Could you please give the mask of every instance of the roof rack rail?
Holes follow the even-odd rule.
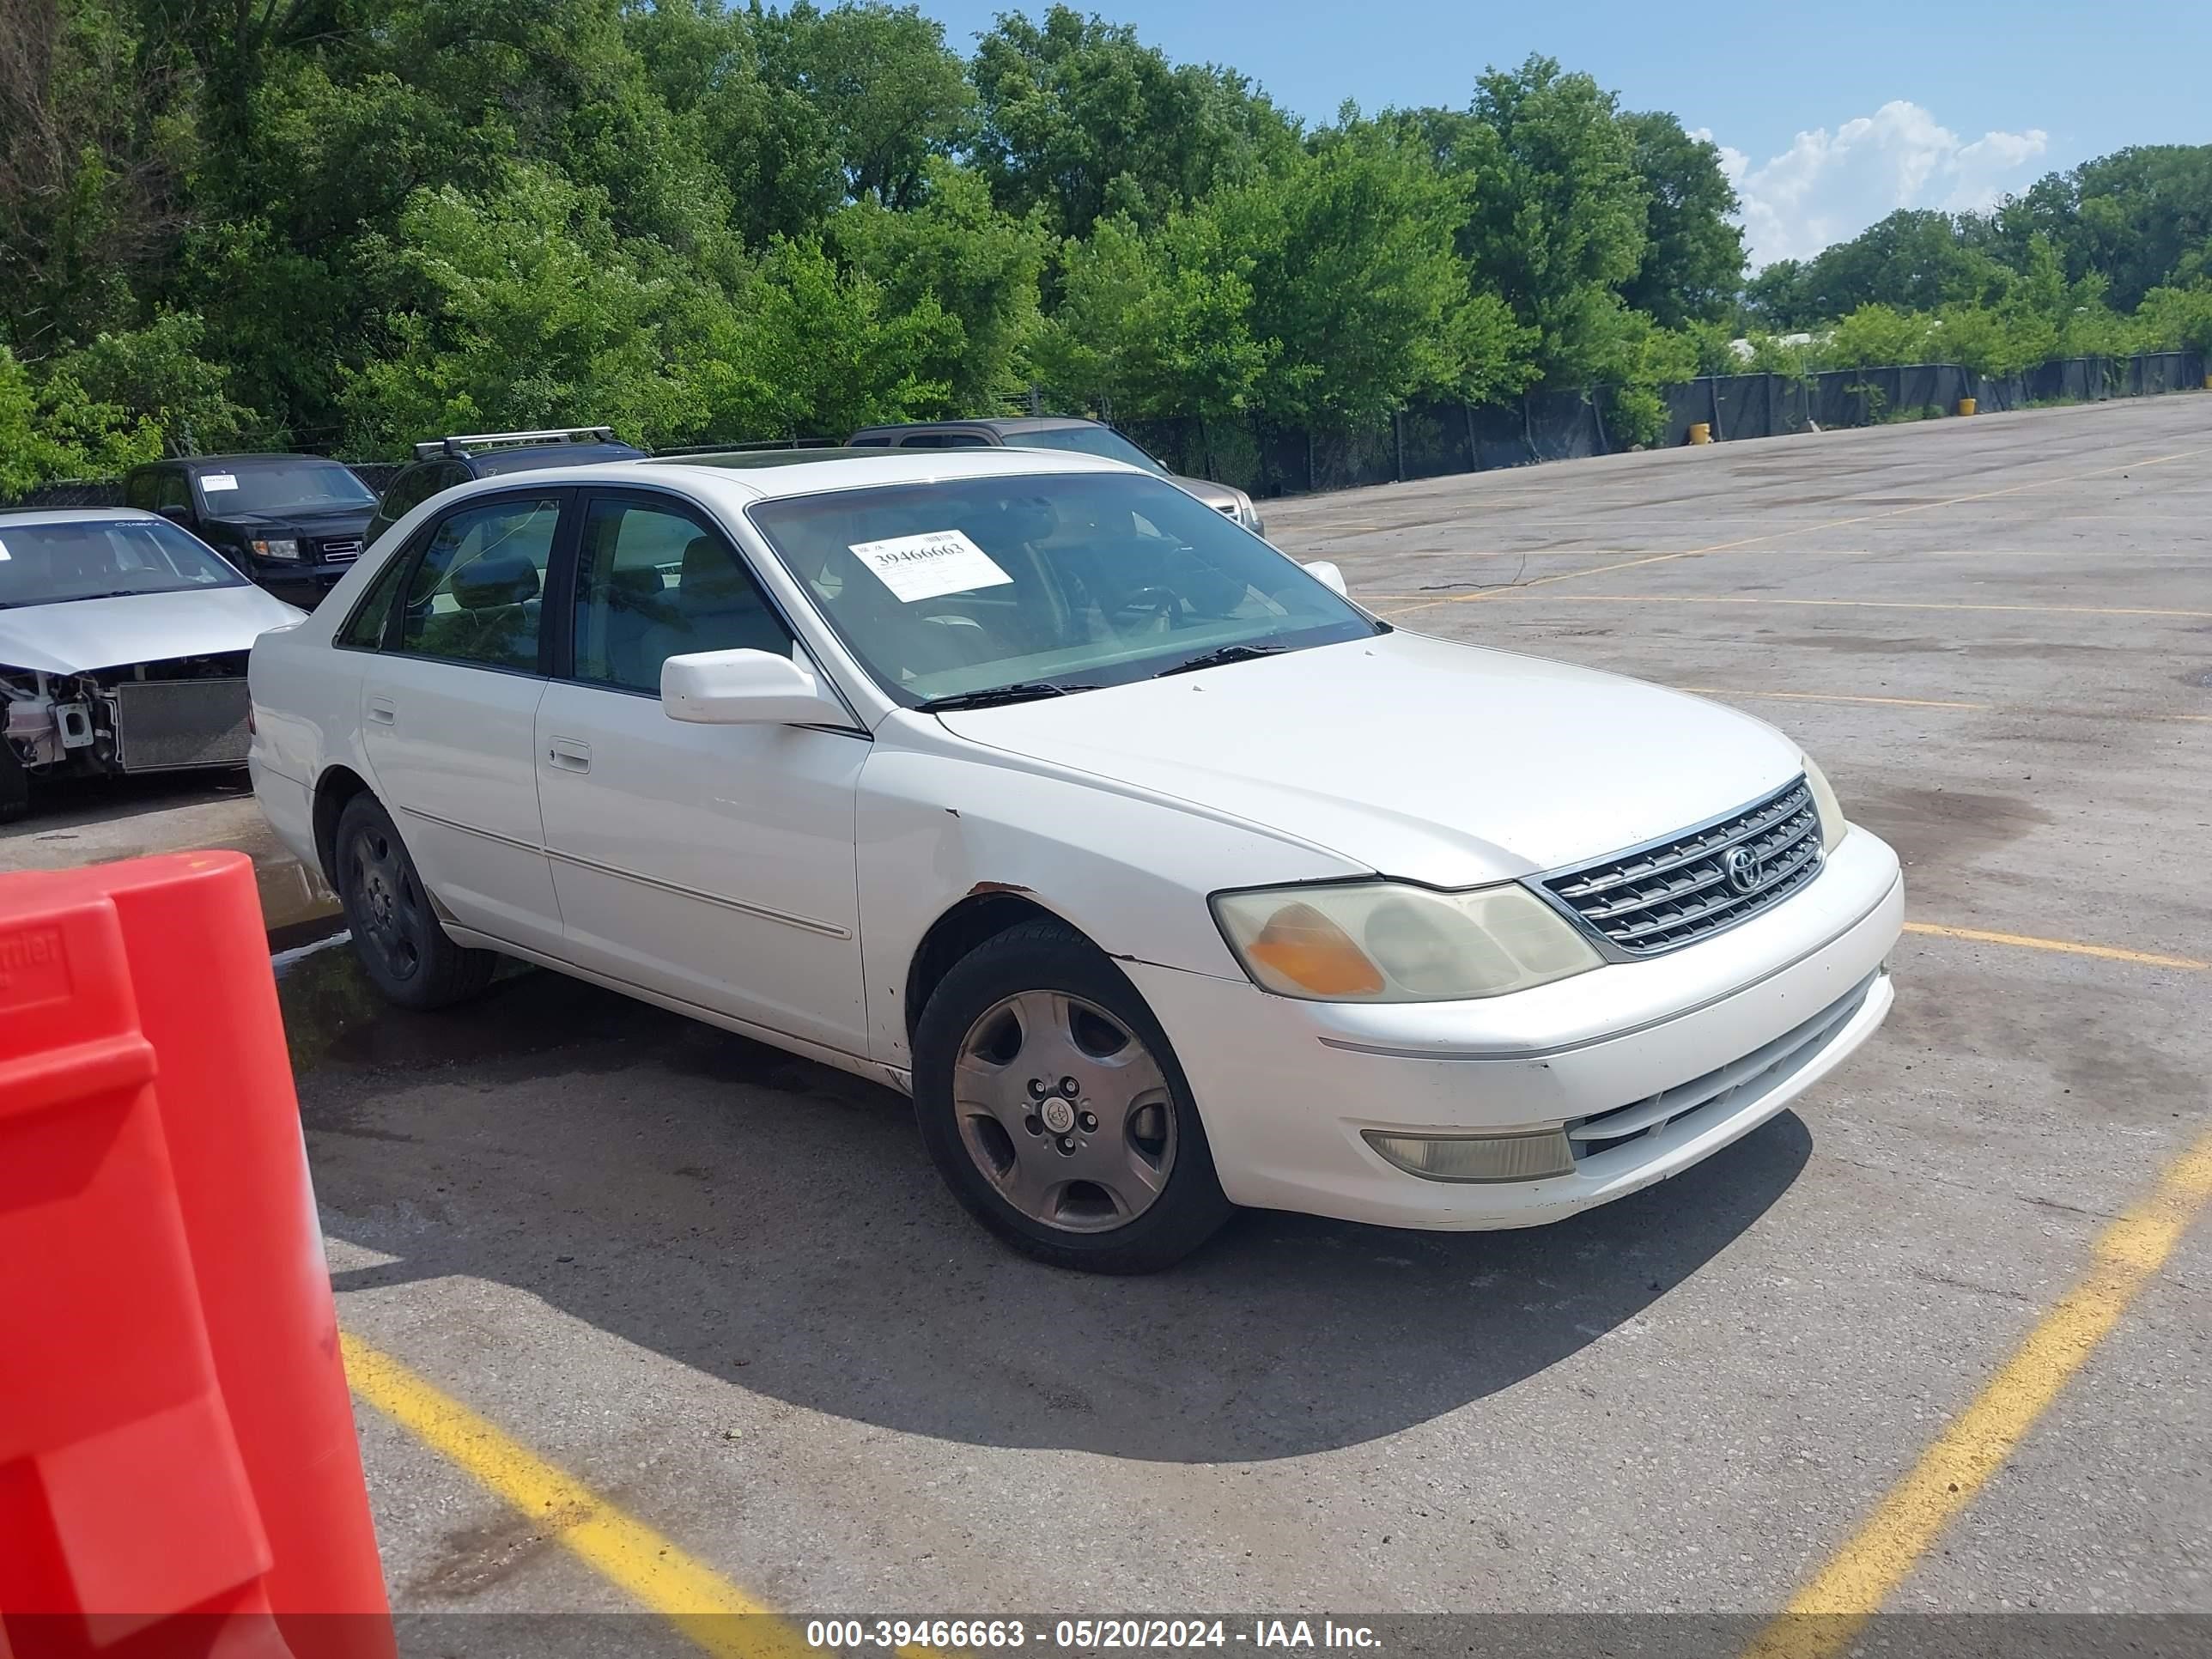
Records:
[[[463,457],[479,448],[540,444],[597,442],[608,443],[617,441],[611,426],[594,426],[539,430],[453,435],[414,444],[414,456],[418,461],[442,455]]]
[[[842,441],[833,437],[777,439],[671,447],[653,451],[654,458],[748,452],[842,447]]]

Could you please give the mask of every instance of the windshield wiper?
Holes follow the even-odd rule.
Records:
[[[945,712],[1014,703],[1098,689],[1090,684],[1037,680],[1018,682],[1000,686],[929,699],[915,705],[920,712]]]
[[[1231,643],[1200,654],[1158,672],[1152,678],[1160,678],[1278,654],[1289,648],[1280,645],[1263,645],[1247,643]]]

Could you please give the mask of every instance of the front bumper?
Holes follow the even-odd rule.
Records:
[[[1739,928],[1652,961],[1612,965],[1512,996],[1448,1004],[1360,1005],[1305,1002],[1266,994],[1249,983],[1137,963],[1123,964],[1164,1026],[1194,1092],[1224,1190],[1233,1201],[1384,1224],[1463,1231],[1539,1224],[1614,1199],[1678,1173],[1772,1117],[1849,1056],[1881,1024],[1893,996],[1883,964],[1901,931],[1904,897],[1895,854],[1871,833],[1855,828],[1803,891]],[[1361,1132],[1464,1133],[1576,1123],[1676,1091],[1651,1128],[1630,1137],[1583,1143],[1573,1173],[1527,1182],[1444,1183],[1412,1176],[1383,1161]]]

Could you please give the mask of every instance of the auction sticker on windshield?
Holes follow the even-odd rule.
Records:
[[[201,488],[204,494],[238,489],[239,486],[235,476],[226,473],[204,474],[200,481]]]
[[[850,544],[850,550],[902,603],[909,603],[1010,582],[1012,578],[959,529]]]

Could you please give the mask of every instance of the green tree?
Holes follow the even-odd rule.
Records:
[[[764,69],[797,93],[817,118],[842,170],[844,195],[895,210],[918,205],[929,160],[951,155],[969,138],[974,96],[961,58],[945,47],[942,26],[910,5],[895,7],[872,0],[819,10],[805,0],[797,0],[786,13],[755,12],[750,25],[763,43]]]
[[[2149,290],[2180,274],[2184,259],[2212,238],[2212,145],[2132,147],[2091,160],[2068,172],[2051,173],[1990,215],[1984,237],[2009,263],[2024,269],[2029,245],[2037,234],[2050,240],[2070,281],[2094,274],[2106,279],[2112,305],[2132,311]]]
[[[974,152],[1001,206],[1019,216],[1042,206],[1054,233],[1080,237],[1104,216],[1121,214],[1140,225],[1154,224],[1223,184],[1241,182],[1287,158],[1296,149],[1297,125],[1239,74],[1213,66],[1177,65],[1139,41],[1133,29],[1054,3],[1039,23],[1019,13],[1002,14],[981,42],[971,64],[981,120]]]
[[[1615,99],[1587,75],[1565,73],[1555,60],[1534,55],[1516,70],[1486,72],[1467,112],[1422,109],[1395,117],[1395,124],[1418,133],[1442,169],[1462,181],[1470,208],[1457,240],[1475,291],[1498,295],[1536,338],[1536,359],[1547,383],[1568,386],[1590,380],[1604,358],[1618,289],[1633,279],[1644,260],[1647,198],[1637,172],[1634,134],[1620,118]]]
[[[1148,234],[1121,216],[1099,221],[1089,238],[1066,249],[1060,305],[1036,343],[1036,359],[1042,381],[1064,402],[1127,417],[1189,416],[1221,419],[1247,408],[1279,346],[1252,337],[1252,257],[1235,246],[1213,204],[1173,214]]]
[[[1718,318],[1734,301],[1745,277],[1744,233],[1732,220],[1741,204],[1722,167],[1719,149],[1710,139],[1691,137],[1675,116],[1662,111],[1622,116],[1633,142],[1633,167],[1646,194],[1645,241],[1640,264],[1619,290],[1624,301],[1668,328]]]
[[[1277,418],[1358,429],[1380,421],[1418,392],[1447,392],[1482,402],[1517,391],[1530,379],[1533,337],[1497,295],[1471,290],[1455,251],[1455,236],[1468,215],[1464,180],[1443,174],[1396,122],[1366,122],[1347,106],[1336,128],[1322,132],[1297,166],[1252,185],[1232,198],[1245,245],[1254,249],[1252,333],[1281,347],[1264,392],[1266,408]]]
[[[613,424],[634,441],[658,444],[691,436],[706,421],[708,403],[677,367],[672,323],[694,299],[671,274],[644,269],[622,249],[600,202],[555,173],[517,166],[494,195],[471,198],[452,186],[420,192],[402,215],[396,236],[373,238],[362,255],[384,287],[405,291],[409,299],[379,319],[382,349],[345,376],[342,400],[353,442],[371,453],[390,453],[425,433],[591,423]]]
[[[896,212],[866,197],[842,210],[830,223],[830,243],[851,269],[881,285],[887,304],[896,312],[908,312],[930,297],[957,326],[945,336],[948,349],[926,378],[945,383],[952,413],[981,414],[1027,386],[1024,356],[1040,324],[1038,281],[1051,244],[1037,214],[1017,221],[994,208],[988,184],[979,174],[943,159],[931,159],[917,205]]]
[[[1759,272],[1748,284],[1747,299],[1765,325],[1785,331],[1809,328],[1846,315],[1863,305],[1877,304],[1894,310],[1931,311],[1947,303],[1988,304],[2005,292],[2015,272],[1973,243],[1950,214],[1934,210],[1898,210],[1848,241],[1834,245],[1808,262],[1778,261]]]

